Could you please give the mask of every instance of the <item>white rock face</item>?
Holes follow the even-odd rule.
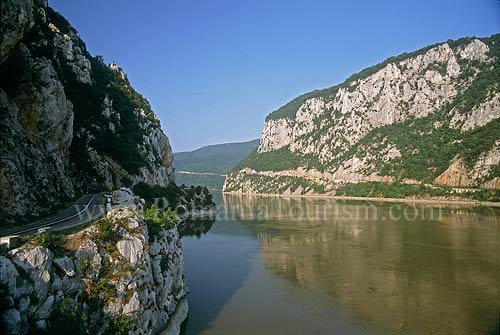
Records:
[[[26,84],[30,88],[29,93],[21,96],[16,101],[12,100],[0,88],[0,106],[7,111],[7,117],[2,118],[2,124],[7,127],[8,134],[2,133],[2,139],[6,139],[3,145],[4,149],[1,156],[0,181],[2,188],[2,210],[14,216],[24,217],[37,214],[40,208],[36,206],[37,201],[32,191],[36,189],[37,195],[43,197],[49,202],[57,203],[57,197],[74,197],[73,183],[67,173],[69,161],[68,151],[73,135],[73,104],[67,100],[62,84],[56,80],[57,76],[51,63],[44,59],[32,60],[27,49],[21,45],[20,52],[26,52],[27,60],[31,62],[31,82]]]
[[[47,319],[51,314],[55,298],[54,299],[54,295],[51,295],[47,297],[47,298],[37,310],[35,316],[38,319]]]
[[[173,181],[173,156],[171,147],[168,138],[160,128],[150,128],[147,123],[145,128],[149,128],[149,132],[144,138],[144,142],[143,150],[145,153],[148,161],[152,166],[157,165],[158,159],[163,163],[155,169],[149,169],[145,167],[140,169],[140,175],[135,177],[135,181],[143,181],[150,184],[165,185],[172,181]],[[152,150],[147,151],[146,147],[147,143]]]
[[[79,45],[79,39],[73,31],[71,31],[66,34],[61,32],[56,26],[49,22],[49,28],[57,34],[54,35],[53,42],[55,48],[59,49],[61,53],[63,62],[70,67],[76,78],[79,82],[87,84],[92,84],[91,75],[91,65],[89,60],[84,56],[83,51]]]
[[[320,161],[324,162],[336,158],[331,154],[337,149],[346,150],[350,144],[355,143],[370,131],[375,128],[403,121],[411,117],[421,118],[433,112],[456,95],[458,82],[454,79],[461,71],[455,57],[470,59],[487,60],[488,47],[482,42],[474,39],[465,49],[467,53],[461,49],[454,52],[446,43],[428,50],[425,54],[403,61],[397,64],[390,63],[374,74],[364,79],[356,81],[349,88],[341,87],[332,99],[316,98],[307,99],[298,110],[294,119],[272,119],[265,122],[258,151],[267,152],[287,146],[294,152],[319,154]],[[328,131],[317,143],[312,143],[308,135],[323,128]],[[437,62],[446,64],[445,75],[433,70],[421,72]],[[319,116],[333,121],[316,125],[312,121]],[[334,134],[343,134],[341,137]]]
[[[500,140],[498,140],[492,149],[480,155],[479,159],[475,162],[472,169],[468,169],[462,159],[458,159],[449,166],[447,170],[437,177],[434,181],[435,184],[456,187],[469,187],[480,186],[486,189],[499,189],[500,187],[498,177],[491,180],[487,178],[490,174],[492,170],[500,166]]]
[[[481,127],[487,124],[493,120],[500,118],[500,93],[497,93],[493,98],[475,108],[469,113],[464,115],[457,111],[454,115],[451,121],[452,128],[460,129],[463,133],[464,132],[477,128]]]
[[[257,152],[265,152],[279,149],[290,144],[292,139],[293,129],[289,120],[285,119],[281,119],[277,120],[271,120],[265,123],[263,133],[267,136],[261,136],[261,141]]]
[[[488,47],[483,43],[480,41],[476,39],[477,40],[474,40],[469,44],[463,48],[460,48],[460,55],[462,58],[474,60],[485,60],[487,59],[486,52],[488,51]]]
[[[125,258],[129,262],[133,264],[137,263],[137,261],[141,258],[144,246],[141,240],[135,237],[129,237],[131,238],[126,238],[117,242],[116,246],[121,256]]]
[[[402,158],[402,153],[395,143],[387,143],[383,137],[369,143],[361,142],[365,137],[377,129],[437,114],[470,86],[480,71],[486,71],[497,59],[490,58],[488,45],[476,38],[452,49],[447,43],[435,46],[415,56],[389,63],[370,74],[338,87],[305,100],[297,109],[294,115],[288,109],[288,117],[271,115],[266,119],[257,153],[269,153],[281,149],[290,150],[290,160],[302,159],[300,167],[292,170],[276,171],[272,169],[260,171],[244,168],[229,175],[226,179],[223,190],[244,193],[298,193],[302,194],[333,193],[338,186],[345,183],[374,182],[419,184],[423,182],[410,177],[400,178],[395,175],[385,175],[379,170],[380,162],[388,166]],[[464,133],[484,126],[500,117],[500,93],[493,90],[484,102],[479,101],[472,110],[462,111],[459,107],[451,110],[449,119],[435,122],[432,131],[445,127],[457,129]],[[458,182],[445,176],[439,179],[439,185],[471,187],[493,187],[499,183],[489,177],[500,156],[493,150],[474,162],[473,174],[468,170],[468,182]],[[319,187],[304,188],[296,184],[301,179]],[[478,68],[469,69],[471,63],[480,64]]]
[[[187,299],[183,299],[179,304],[178,308],[176,312],[169,323],[168,328],[163,331],[159,334],[164,335],[173,335],[180,334],[181,329],[181,325],[188,315],[189,308],[188,304]]]
[[[48,249],[40,246],[29,250],[22,248],[15,249],[10,251],[11,259],[14,263],[26,272],[30,274],[30,278],[33,284],[33,290],[38,300],[43,301],[46,297],[49,290],[51,276],[53,253]]]
[[[138,311],[140,307],[140,301],[139,301],[137,292],[134,292],[132,297],[129,302],[125,305],[123,307],[123,313],[126,314],[130,314]]]

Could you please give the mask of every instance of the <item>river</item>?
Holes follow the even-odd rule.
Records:
[[[189,235],[183,238],[186,274],[190,291],[188,298],[190,309],[188,319],[184,325],[184,334],[486,334],[498,334],[500,318],[500,208],[464,206],[352,201],[338,201],[332,199],[282,198],[215,194],[218,210],[217,219],[207,233],[198,237]]]

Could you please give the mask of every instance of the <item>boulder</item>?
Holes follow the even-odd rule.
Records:
[[[6,334],[17,335],[17,334],[21,334],[21,317],[19,311],[15,309],[10,309],[6,311],[5,311],[2,316],[2,322],[6,332]]]
[[[135,312],[139,310],[140,306],[140,302],[138,298],[138,293],[135,291],[132,296],[130,300],[127,304],[123,306],[123,313],[126,314],[130,314]]]
[[[82,244],[75,254],[77,270],[81,276],[85,275],[87,270],[91,279],[97,279],[99,275],[100,271],[102,267],[102,258],[95,243],[89,239],[86,239]]]
[[[53,294],[47,297],[47,298],[40,306],[37,310],[35,316],[36,318],[41,319],[46,319],[51,315],[55,299]]]
[[[56,258],[53,260],[54,262],[67,276],[72,277],[75,275],[75,267],[73,262],[69,257],[65,256],[61,258]]]
[[[137,263],[138,260],[142,257],[144,250],[144,246],[142,241],[136,237],[132,236],[121,240],[117,242],[116,246],[121,256],[125,258],[129,262],[133,264]]]

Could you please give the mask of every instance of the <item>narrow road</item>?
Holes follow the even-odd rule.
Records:
[[[195,175],[199,175],[216,176],[227,177],[227,175],[226,174],[208,173],[199,172],[181,171],[175,171],[175,173],[180,174]]]
[[[9,229],[1,232],[0,237],[15,235],[28,235],[35,232],[41,228],[50,227],[54,230],[66,229],[90,222],[104,215],[105,213],[105,199],[103,196],[104,193],[100,193],[96,194],[83,196],[79,199],[70,207],[49,218],[30,224],[19,227]]]

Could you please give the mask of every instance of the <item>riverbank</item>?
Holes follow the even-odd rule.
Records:
[[[279,194],[257,193],[227,192],[221,192],[224,194],[268,197],[291,198],[312,198],[323,199],[344,200],[367,201],[383,202],[404,203],[432,204],[449,205],[462,205],[473,206],[496,207],[500,207],[500,202],[494,202],[470,200],[455,200],[433,199],[424,199],[402,198],[393,198],[371,197],[340,196],[321,194],[306,194],[302,195],[296,194]]]

